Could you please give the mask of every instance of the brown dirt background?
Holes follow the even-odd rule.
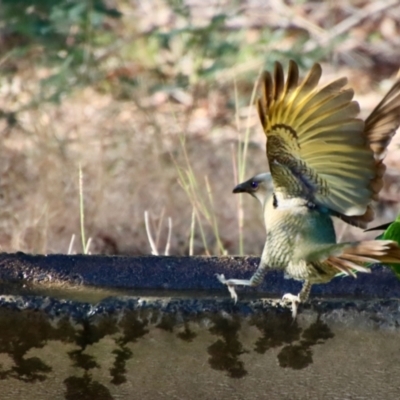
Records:
[[[222,252],[215,234],[217,228],[222,246],[229,255],[239,253],[239,197],[231,193],[235,184],[237,147],[242,145],[248,126],[250,139],[246,165],[246,178],[267,169],[264,147],[265,140],[253,106],[249,106],[254,83],[263,64],[270,67],[276,59],[285,64],[290,57],[300,60],[304,71],[316,61],[321,62],[324,71],[323,82],[347,75],[365,118],[394,81],[400,65],[400,1],[243,1],[186,1],[190,16],[186,21],[175,13],[168,2],[160,0],[143,1],[113,1],[124,16],[112,26],[118,35],[118,43],[112,57],[102,64],[103,79],[95,84],[73,88],[59,104],[43,103],[24,108],[38,88],[38,81],[50,73],[49,69],[35,64],[31,55],[19,60],[14,75],[0,78],[0,108],[4,113],[18,110],[17,123],[11,125],[5,118],[0,119],[0,249],[5,252],[64,253],[68,250],[72,235],[76,236],[72,252],[81,252],[78,167],[82,165],[86,236],[92,238],[90,252],[112,254],[148,254],[150,250],[144,222],[144,211],[149,211],[151,225],[159,251],[163,253],[167,238],[167,217],[173,222],[169,254],[188,255],[193,208],[198,211],[193,248],[193,254],[218,254]],[[196,53],[177,38],[169,49],[156,48],[152,39],[152,31],[157,29],[167,33],[182,26],[206,26],[218,12],[228,15],[223,28],[228,42],[233,36],[242,49],[229,67],[222,68],[206,78],[195,74]],[[400,190],[400,135],[397,134],[390,146],[386,161],[388,169],[377,212],[376,224],[392,220],[399,210]],[[264,231],[258,203],[248,196],[243,196],[244,224],[244,254],[260,254],[264,239]],[[197,182],[195,200],[189,198],[179,183],[178,171],[189,171],[189,165]],[[338,233],[344,239],[375,236],[338,224]],[[265,40],[265,29],[277,35],[278,39]],[[188,77],[186,85],[175,85],[181,75]],[[206,176],[212,192],[212,204],[207,196]],[[136,80],[135,86],[124,87],[124,79]],[[201,238],[199,221],[203,226],[207,247]],[[200,201],[206,205],[208,216],[201,212]],[[153,89],[158,81],[160,90]],[[209,62],[204,56],[200,62]]]

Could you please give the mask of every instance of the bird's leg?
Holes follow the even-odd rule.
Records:
[[[259,266],[256,271],[253,275],[249,280],[235,279],[226,279],[223,274],[217,274],[217,279],[223,284],[227,285],[229,291],[236,304],[238,298],[237,294],[235,290],[235,286],[241,285],[246,286],[250,286],[254,287],[259,285],[262,281],[266,272],[267,265],[261,261]]]
[[[303,303],[306,302],[309,296],[311,290],[312,284],[308,280],[304,281],[303,286],[299,294],[298,295],[294,295],[289,293],[285,294],[282,298],[283,303],[289,303],[291,306],[293,319],[296,319],[297,315],[298,305],[303,302]]]

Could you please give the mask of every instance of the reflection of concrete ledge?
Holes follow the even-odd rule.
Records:
[[[28,295],[0,295],[0,307],[12,310],[22,310],[42,311],[51,318],[57,318],[67,317],[72,320],[79,321],[96,318],[103,315],[123,314],[127,312],[156,313],[160,318],[164,315],[169,315],[174,321],[173,325],[179,326],[186,320],[199,322],[204,319],[208,319],[210,315],[218,315],[227,317],[231,315],[239,316],[244,320],[259,314],[267,315],[273,313],[275,322],[281,319],[286,320],[290,315],[290,311],[282,307],[277,300],[267,299],[240,300],[236,305],[231,299],[205,298],[198,299],[194,298],[144,297],[135,297],[135,292],[131,296],[113,296],[94,303],[77,300],[70,300],[60,299],[48,296]],[[329,299],[314,299],[306,304],[301,306],[298,321],[308,321],[320,319],[336,326],[371,329],[400,329],[400,303],[399,299],[387,300],[369,299],[359,300]],[[79,297],[79,293],[75,293],[75,297]]]
[[[228,277],[249,277],[257,266],[257,258],[153,257],[51,256],[31,256],[23,254],[0,254],[0,278],[2,282],[0,301],[0,366],[1,398],[40,400],[75,399],[126,400],[135,398],[143,400],[186,399],[212,400],[253,399],[257,400],[306,399],[374,399],[397,400],[399,396],[398,372],[399,368],[400,283],[387,268],[375,267],[372,274],[360,274],[358,278],[336,278],[330,284],[315,286],[311,301],[300,307],[298,319],[293,322],[290,311],[278,305],[276,299],[286,292],[296,292],[300,287],[300,283],[284,279],[282,273],[270,271],[260,288],[240,290],[237,305],[232,302],[226,289],[215,279],[215,273],[223,273]]]

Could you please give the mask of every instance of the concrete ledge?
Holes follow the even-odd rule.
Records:
[[[0,257],[0,279],[4,282],[29,282],[47,284],[65,283],[65,284],[112,288],[133,289],[210,291],[215,289],[223,296],[227,296],[227,289],[217,281],[215,274],[222,273],[227,277],[249,278],[257,268],[259,258],[253,257],[186,257],[144,256],[139,257],[66,255],[28,255],[23,253],[9,254],[2,253]],[[333,297],[344,296],[348,298],[400,298],[400,282],[388,268],[374,265],[371,274],[358,274],[357,280],[351,277],[337,277],[327,284],[313,286],[312,295]],[[283,293],[300,291],[301,283],[290,279],[285,279],[282,272],[271,270],[267,274],[262,284],[256,288],[238,288],[239,293],[250,293],[267,294],[273,297],[280,297]]]

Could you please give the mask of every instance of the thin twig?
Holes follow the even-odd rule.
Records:
[[[85,236],[84,215],[84,207],[83,186],[83,178],[82,167],[80,163],[79,166],[79,190],[80,210],[80,219],[81,233],[82,249],[85,255],[86,241]]]
[[[92,238],[90,237],[87,242],[84,250],[84,254],[90,254],[89,250],[92,240]]]
[[[240,181],[243,181],[245,176],[246,164],[248,146],[250,134],[250,130],[251,112],[252,106],[255,102],[256,92],[257,94],[258,83],[262,74],[264,67],[260,67],[257,77],[253,86],[250,102],[250,106],[248,109],[247,121],[245,134],[243,151],[241,160],[239,160],[239,177]]]
[[[243,148],[240,138],[240,130],[238,130],[238,141],[237,170],[235,173],[235,166],[234,168],[235,182],[237,184],[243,181],[245,176],[248,145],[250,137],[250,126],[252,105],[254,104],[257,91],[258,83],[262,73],[264,66],[262,66],[259,70],[257,77],[253,86],[250,102],[250,106],[248,109],[246,128],[243,143]],[[238,205],[238,218],[239,240],[239,254],[243,255],[244,251],[243,228],[244,223],[243,200],[242,194],[239,194]]]
[[[380,12],[387,10],[387,9],[400,4],[399,0],[390,0],[392,1],[380,2],[371,2],[371,3],[342,21],[334,26],[329,31],[325,30],[325,31],[313,36],[315,42],[308,42],[303,50],[308,52],[313,50],[318,47],[326,45],[333,41],[337,37],[342,35],[358,24],[363,20],[367,18],[371,18],[371,16]]]
[[[194,235],[195,229],[195,209],[193,206],[192,210],[191,225],[190,231],[189,248],[189,256],[193,256]]]
[[[75,238],[75,234],[72,234],[71,239],[69,245],[67,254],[69,255],[72,254],[73,246]]]
[[[328,43],[336,37],[341,35],[348,31],[353,27],[361,22],[364,18],[371,18],[372,15],[378,13],[394,6],[400,4],[399,0],[394,0],[390,1],[386,0],[385,2],[372,2],[368,5],[355,14],[354,14],[342,21],[332,28],[326,36],[321,39],[320,45]]]
[[[168,256],[169,254],[170,245],[172,233],[172,221],[171,217],[168,217],[168,234],[167,241],[165,249],[165,256]]]
[[[244,249],[244,245],[243,228],[244,224],[243,211],[243,197],[240,193],[237,197],[238,201],[237,202],[238,227],[239,241],[239,255],[243,255]],[[231,146],[232,160],[232,165],[235,185],[239,183],[238,180],[238,171],[235,158],[235,152],[234,145],[233,142]]]
[[[153,255],[159,255],[153,239],[152,236],[150,229],[149,222],[149,217],[147,209],[144,213],[145,224],[146,232],[151,249],[151,251]]]
[[[235,156],[235,152],[234,145],[235,144],[231,143],[231,151],[232,165],[233,173],[234,183],[236,186],[239,182],[238,181],[238,171]]]
[[[219,235],[218,224],[215,213],[213,212],[211,217],[211,221],[218,246],[222,254],[226,254],[226,250],[223,245]],[[209,202],[212,210],[214,208],[214,204],[213,199],[211,187],[208,178],[206,174],[205,179],[206,187],[209,199]]]

